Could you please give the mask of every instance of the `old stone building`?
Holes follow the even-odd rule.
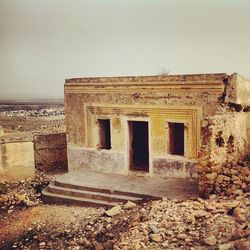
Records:
[[[250,98],[250,81],[237,74],[229,75],[222,73],[217,74],[173,75],[161,76],[127,77],[75,78],[66,80],[65,87],[65,102],[68,145],[68,158],[69,170],[86,170],[127,175],[138,173],[153,176],[159,176],[194,179],[199,175],[200,185],[200,190],[204,191],[211,183],[211,173],[214,179],[226,163],[235,162],[245,157],[250,150],[249,136],[250,122],[249,108]]]

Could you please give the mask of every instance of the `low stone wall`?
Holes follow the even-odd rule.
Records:
[[[67,147],[66,134],[64,133],[59,133],[55,134],[49,134],[35,135],[34,138],[34,154],[36,169],[46,172],[62,172],[67,171],[68,167],[67,154]]]
[[[224,190],[228,185],[227,181],[232,182],[238,180],[233,173],[238,170],[231,171],[232,167],[237,165],[237,162],[241,162],[247,155],[247,144],[248,140],[247,129],[247,113],[241,112],[237,113],[224,111],[221,115],[217,115],[212,117],[208,117],[204,119],[202,127],[202,138],[201,149],[199,158],[197,171],[199,176],[199,189],[201,194],[205,197],[212,193],[220,193],[226,191]],[[237,173],[242,176],[244,172],[243,182],[244,182],[244,178],[248,176],[248,171],[242,170],[244,171]],[[240,188],[244,189],[244,185]]]
[[[218,194],[225,195],[241,195],[246,192],[250,192],[250,162],[247,158],[245,161],[240,161],[236,164],[231,164],[229,163],[223,166],[223,167],[218,175],[214,184],[214,188],[213,192]]]
[[[4,139],[0,140],[0,182],[4,181],[19,180],[26,179],[24,178],[34,177],[35,173],[34,153],[33,146],[33,141],[28,141],[19,140],[19,138],[8,138],[8,140]]]

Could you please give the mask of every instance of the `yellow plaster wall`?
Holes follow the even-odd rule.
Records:
[[[94,104],[88,105],[84,105],[86,116],[85,125],[86,129],[85,134],[87,135],[85,144],[87,148],[98,149],[99,139],[99,134],[98,119],[110,119],[111,123],[111,141],[112,147],[111,151],[127,153],[128,147],[129,134],[128,129],[128,121],[149,121],[149,149],[152,157],[164,157],[168,152],[168,122],[178,122],[183,123],[188,127],[185,130],[185,157],[192,158],[196,158],[198,155],[200,136],[200,124],[202,113],[201,107],[194,106],[192,107],[176,106],[144,105],[108,105]]]
[[[223,94],[224,88],[223,79],[228,76],[225,74],[213,74],[209,75],[196,75],[174,76],[130,77],[106,78],[90,78],[72,79],[66,80],[65,89],[65,100],[66,122],[68,137],[68,144],[78,146],[86,146],[87,128],[83,126],[86,115],[84,105],[93,105],[97,103],[104,105],[131,105],[135,106],[140,105],[152,105],[181,106],[186,105],[187,107],[196,106],[202,107],[203,116],[214,115],[220,105],[219,99]]]
[[[125,124],[124,117],[111,117],[111,129],[112,147],[118,152],[124,152],[126,145],[126,141]]]
[[[152,116],[150,120],[151,120],[151,125],[150,123],[151,131],[151,135],[150,133],[151,139],[151,154],[157,156],[161,156],[166,155],[168,147],[167,135],[168,131],[166,121],[166,117],[158,116]]]
[[[33,146],[33,142],[13,142],[9,143],[6,143],[0,144],[1,150],[0,149],[1,155],[0,160],[0,170],[2,170],[2,172],[0,172],[0,181],[9,180],[21,180],[29,177],[33,177],[35,174],[34,151]]]

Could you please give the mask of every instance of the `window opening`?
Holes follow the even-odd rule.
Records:
[[[111,140],[110,123],[110,119],[98,119],[99,131],[99,145],[100,149],[107,149],[107,150],[111,149]]]
[[[175,155],[179,155],[184,156],[184,123],[169,123],[169,153]]]

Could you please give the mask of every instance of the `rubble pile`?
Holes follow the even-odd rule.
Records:
[[[250,196],[249,193],[238,197],[234,201],[228,198],[212,196],[209,200],[204,200],[199,198],[196,200],[190,200],[181,202],[173,200],[154,201],[143,207],[141,211],[142,214],[149,214],[142,220],[138,220],[132,227],[132,228],[123,234],[119,242],[115,245],[115,249],[189,249],[219,249],[223,250],[230,249],[250,249]]]
[[[12,248],[21,249],[93,249],[97,250],[112,249],[120,250],[161,249],[196,249],[243,250],[250,249],[250,194],[246,193],[233,199],[226,197],[221,197],[213,195],[207,200],[199,198],[182,201],[167,199],[145,203],[140,205],[130,202],[124,205],[120,205],[107,210],[99,209],[90,216],[81,217],[78,213],[77,223],[73,222],[70,225],[66,223],[59,226],[54,225],[49,222],[34,222],[33,226],[29,228],[21,238],[12,243]],[[69,220],[69,216],[63,220]]]
[[[30,178],[26,180],[18,181],[7,182],[0,183],[0,217],[6,213],[12,213],[16,209],[24,208],[32,206],[37,205],[41,202],[41,192],[44,187],[48,185],[49,181],[53,178],[41,172],[37,172],[35,179]]]

